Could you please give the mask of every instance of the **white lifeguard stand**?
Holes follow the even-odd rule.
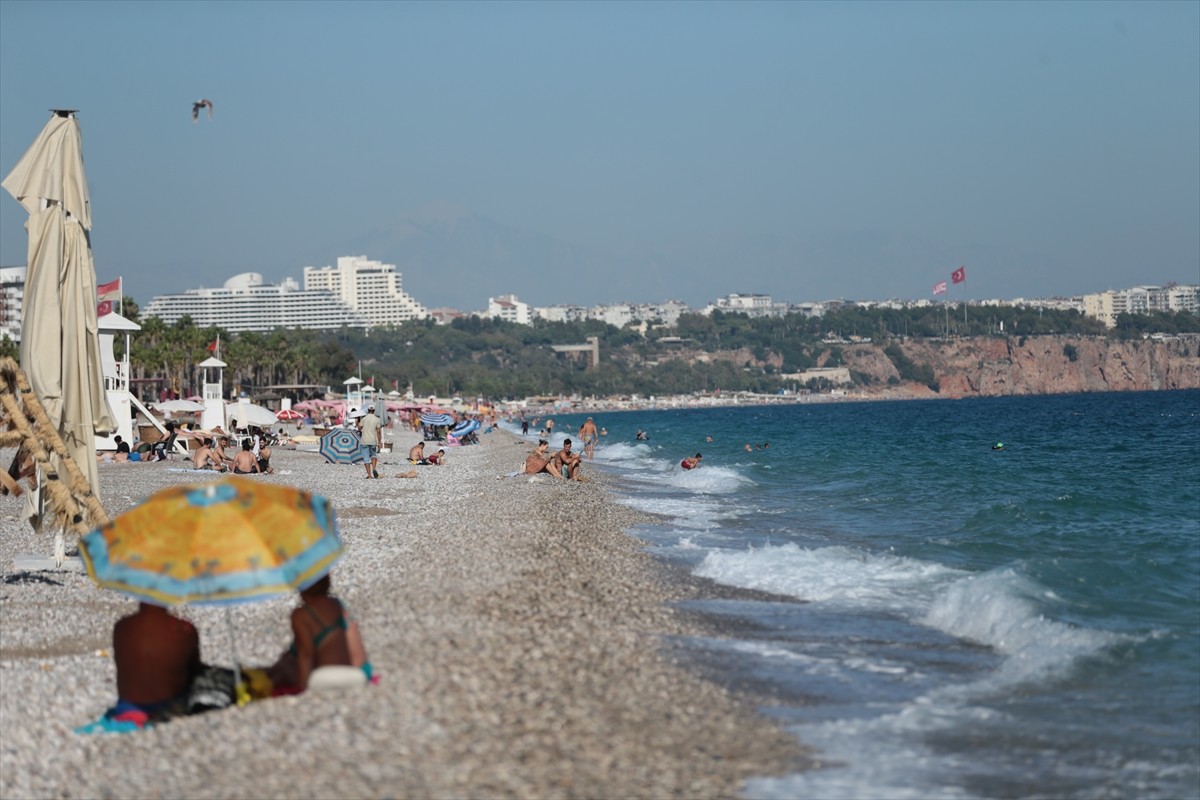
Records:
[[[197,365],[204,370],[202,396],[205,407],[201,416],[201,427],[205,430],[211,430],[219,425],[224,431],[226,424],[226,408],[223,398],[223,370],[228,364],[215,357],[211,357]]]
[[[116,427],[112,434],[107,436],[95,435],[95,446],[98,451],[116,451],[115,435],[120,435],[123,441],[132,445],[134,441],[134,433],[132,419],[133,398],[129,390],[130,364],[130,333],[141,329],[140,325],[114,312],[99,316],[97,322],[99,347],[106,398]],[[117,335],[124,335],[124,352],[121,360],[115,359],[114,340]]]
[[[363,381],[357,377],[353,376],[343,382],[346,388],[346,396],[347,410],[351,407],[361,407],[363,404],[364,396],[361,388]]]

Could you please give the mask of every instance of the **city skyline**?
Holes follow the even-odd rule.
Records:
[[[51,107],[79,108],[95,223],[93,245],[99,278],[121,275],[138,302],[194,284],[216,286],[235,273],[259,272],[271,283],[352,252],[397,265],[411,294],[430,306],[477,306],[487,297],[514,292],[532,304],[589,304],[674,296],[693,306],[734,291],[792,298],[918,299],[963,263],[971,275],[955,292],[968,299],[1073,295],[1144,283],[1195,282],[1200,261],[1200,3],[1025,4],[985,3],[404,3],[37,3],[7,0],[0,5],[0,166],[6,174],[44,125]],[[0,201],[0,265],[25,263],[24,211],[6,194]],[[214,105],[194,122],[191,104],[202,97]]]

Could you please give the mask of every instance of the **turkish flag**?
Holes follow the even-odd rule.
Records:
[[[103,316],[112,313],[113,309],[113,305],[112,301],[106,300],[97,305],[97,316]]]
[[[215,341],[206,348],[210,352],[215,352],[217,348],[218,342],[217,340],[213,340]]]
[[[951,277],[953,284],[958,284],[965,281],[965,266],[960,266],[958,269],[953,271]]]

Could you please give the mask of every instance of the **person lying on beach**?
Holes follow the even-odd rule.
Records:
[[[124,718],[142,725],[148,722],[159,722],[188,713],[190,684],[203,668],[198,631],[191,623],[170,614],[168,609],[142,602],[135,613],[118,620],[113,629],[113,653],[116,669],[117,704],[105,714],[110,718]]]
[[[532,475],[543,473],[547,473],[561,479],[563,477],[561,472],[556,472],[549,467],[553,457],[548,453],[548,440],[540,439],[537,446],[526,458],[523,474]]]
[[[266,672],[270,679],[272,696],[302,693],[308,688],[310,676],[321,667],[353,667],[361,670],[364,683],[372,680],[373,674],[357,624],[349,618],[343,605],[337,598],[330,596],[331,578],[327,575],[300,593],[301,604],[291,613],[291,623],[294,639],[292,644]]]
[[[440,466],[445,465],[446,454],[444,449],[440,449],[435,453],[430,454],[427,458],[428,463],[431,465],[435,465]]]
[[[255,457],[253,451],[253,444],[251,439],[247,438],[243,440],[242,447],[233,460],[232,468],[232,472],[239,475],[256,474],[260,472],[258,461]]]
[[[693,457],[686,457],[679,463],[683,470],[691,470],[697,468],[700,464],[702,460],[702,455],[698,453]]]
[[[422,465],[426,465],[430,462],[425,458],[424,451],[424,442],[422,441],[413,446],[409,451],[408,460],[410,464]]]
[[[551,462],[550,468],[553,472],[557,472],[559,476],[572,480],[579,480],[578,471],[582,460],[579,454],[572,452],[572,443],[571,439],[564,439],[563,448],[555,454]]]
[[[139,462],[145,462],[149,460],[144,458],[140,453],[130,453],[118,451],[114,453],[106,452],[97,452],[97,463],[116,463]]]

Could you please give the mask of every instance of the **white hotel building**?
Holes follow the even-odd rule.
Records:
[[[327,291],[301,290],[294,279],[286,279],[281,285],[266,285],[259,273],[243,273],[227,280],[222,288],[204,288],[188,290],[181,294],[155,296],[142,312],[142,317],[157,317],[167,324],[174,324],[186,315],[199,327],[219,327],[231,332],[251,331],[266,332],[279,328],[312,329],[367,328],[368,322]]]
[[[362,255],[338,257],[336,267],[304,267],[303,273],[305,290],[328,291],[353,310],[371,326],[400,325],[408,321],[426,319],[428,310],[402,290],[401,274],[394,265],[371,260]]]

